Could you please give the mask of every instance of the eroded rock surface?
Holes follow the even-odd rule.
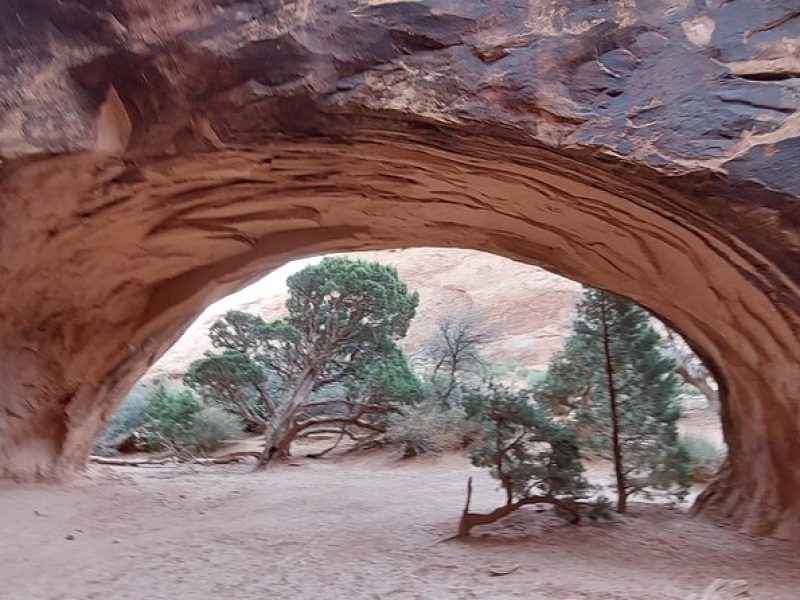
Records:
[[[799,14],[796,0],[670,1],[492,1],[264,0],[147,1],[41,0],[0,3],[0,274],[0,474],[23,479],[59,477],[83,465],[93,436],[125,390],[175,340],[201,308],[290,258],[316,253],[424,245],[481,249],[544,266],[563,275],[630,296],[684,332],[722,384],[729,462],[698,504],[701,510],[757,532],[800,538],[800,207]]]

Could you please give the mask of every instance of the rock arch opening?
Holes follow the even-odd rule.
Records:
[[[793,469],[774,460],[780,443],[787,444],[785,457],[794,456],[792,396],[780,392],[792,389],[796,340],[782,313],[752,281],[764,272],[745,263],[738,252],[695,228],[620,195],[618,189],[630,190],[631,183],[588,168],[560,172],[556,162],[510,165],[506,153],[478,160],[472,147],[467,158],[428,145],[410,146],[395,139],[388,143],[279,143],[258,153],[226,152],[168,160],[174,183],[163,184],[160,164],[153,166],[158,196],[147,178],[120,209],[134,218],[122,219],[113,208],[91,217],[91,231],[80,225],[58,237],[73,238],[76,248],[108,248],[104,261],[95,253],[70,258],[75,278],[63,271],[63,246],[54,242],[43,273],[16,288],[41,300],[33,304],[12,302],[13,311],[42,310],[50,303],[72,302],[26,335],[7,338],[11,412],[16,412],[14,398],[36,398],[24,405],[29,412],[5,420],[4,472],[24,477],[55,476],[83,464],[95,431],[113,407],[114,400],[168,347],[203,306],[293,256],[339,250],[442,244],[481,249],[544,266],[577,280],[634,298],[687,336],[721,381],[725,400],[724,423],[731,452],[730,477],[745,478],[744,488],[760,490],[774,503],[774,493],[791,482]],[[67,280],[56,296],[34,288]],[[737,460],[760,466],[739,472]],[[772,483],[762,482],[772,464]],[[132,268],[121,271],[118,261],[126,261]],[[30,344],[39,342],[39,352],[29,352]],[[781,395],[767,401],[769,388]],[[742,493],[738,486],[726,489],[728,494]],[[47,244],[39,258],[46,259]]]
[[[415,3],[329,2],[324,9],[279,2],[261,11],[197,3],[179,24],[148,4],[139,11],[91,12],[92,29],[76,5],[44,2],[26,10],[23,26],[0,39],[20,68],[0,74],[10,91],[0,132],[0,274],[0,377],[4,383],[0,419],[0,475],[22,479],[59,477],[83,465],[95,434],[121,395],[178,336],[203,307],[291,258],[329,252],[416,246],[450,246],[479,249],[524,261],[631,298],[683,333],[720,382],[729,460],[698,506],[703,510],[760,533],[800,536],[800,368],[797,212],[797,106],[786,88],[788,51],[774,37],[796,40],[788,2],[771,3],[768,16],[756,1],[680,9],[666,21],[660,9],[633,8],[592,18],[589,7],[575,2],[556,24],[539,2],[463,6],[433,0]],[[44,35],[55,19],[62,25],[56,37]],[[703,17],[717,25],[683,27]]]
[[[332,255],[395,267],[401,281],[420,296],[418,306],[406,334],[398,341],[418,388],[412,394],[417,417],[454,406],[463,409],[464,395],[484,389],[489,381],[536,398],[553,359],[564,349],[577,317],[577,305],[586,290],[579,284],[536,267],[487,253],[450,248],[416,248]],[[228,362],[205,362],[210,355],[216,360],[233,348],[210,334],[233,314],[248,315],[268,323],[287,316],[287,277],[324,259],[320,256],[288,263],[252,285],[210,306],[148,371],[112,417],[95,446],[96,462],[127,464],[147,459],[124,455],[148,450],[140,416],[156,384],[162,381],[174,391],[192,389],[200,406],[211,407],[224,423],[220,409],[237,416],[247,439],[242,446],[255,453],[262,450],[265,421],[253,415],[270,415],[272,408],[264,396],[280,395],[277,376],[268,366],[257,386],[248,378],[236,378],[241,369]],[[682,412],[676,428],[696,464],[695,482],[705,482],[725,453],[719,417],[718,389],[713,377],[678,334],[653,317],[649,321],[660,336],[659,354],[672,360],[676,388],[671,403]],[[359,431],[356,426],[340,437],[335,425],[328,424],[317,431],[308,427],[303,438],[330,437],[333,450],[354,449],[359,439],[375,446],[375,430]],[[363,402],[357,391],[351,397],[340,382],[320,387],[310,400],[335,402],[326,408],[315,407],[314,414],[345,416],[356,409],[344,410],[339,401]],[[403,426],[390,434],[379,432],[379,442],[409,457],[428,443],[437,448],[437,434],[423,435],[408,455],[405,438],[396,438],[399,430],[404,436],[416,426],[394,421]],[[578,400],[586,392],[583,387],[557,402],[556,416],[574,424],[579,417]],[[599,458],[602,466],[609,457],[587,446],[588,459]],[[258,364],[263,364],[255,344],[244,351]],[[219,460],[241,456],[227,454],[239,448],[227,443]],[[216,365],[198,381],[191,371]],[[451,429],[441,434],[442,441],[457,439],[457,432]],[[453,419],[449,427],[461,428],[463,424]]]

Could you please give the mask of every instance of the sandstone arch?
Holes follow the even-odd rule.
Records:
[[[204,306],[292,257],[320,252],[420,245],[448,245],[486,250],[544,266],[558,273],[629,296],[655,311],[687,336],[721,381],[730,461],[699,503],[700,509],[756,532],[800,537],[800,212],[800,117],[797,82],[800,20],[794,1],[737,0],[733,2],[484,2],[352,0],[300,1],[61,2],[46,0],[1,5],[0,136],[0,475],[21,479],[54,478],[83,465],[93,437],[121,394],[175,339]]]

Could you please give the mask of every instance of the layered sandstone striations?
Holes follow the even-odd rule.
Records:
[[[798,107],[800,19],[796,0],[483,1],[251,0],[41,1],[0,3],[0,382],[0,474],[23,479],[59,477],[83,465],[93,436],[125,390],[168,348],[203,307],[293,257],[329,252],[413,246],[453,246],[490,251],[627,295],[655,311],[687,336],[721,382],[730,461],[697,505],[700,509],[754,531],[800,538],[800,167],[800,111]]]

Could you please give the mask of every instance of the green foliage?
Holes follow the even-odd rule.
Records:
[[[470,390],[465,396],[464,406],[468,418],[479,425],[481,435],[469,448],[470,458],[475,466],[488,468],[506,492],[508,503],[533,496],[556,497],[573,500],[582,496],[586,488],[574,433],[569,426],[556,422],[542,407],[532,403],[527,392],[514,392],[502,385],[490,384],[486,390]]]
[[[418,403],[423,400],[424,395],[420,381],[410,367],[407,356],[397,347],[390,350],[385,354],[364,365],[360,365],[346,381],[346,385],[350,397],[370,404],[395,405],[409,405]]]
[[[184,383],[196,392],[206,404],[220,406],[238,416],[251,430],[262,430],[272,412],[270,402],[267,396],[267,375],[264,368],[239,349],[226,349],[220,354],[207,353],[204,357],[193,362],[184,377]],[[230,318],[234,319],[246,313],[238,313]],[[242,343],[230,342],[239,347],[244,347]],[[219,335],[219,327],[214,335]],[[215,326],[222,323],[218,321]]]
[[[676,390],[677,394],[683,396],[698,396],[702,394],[702,393],[698,387],[692,384],[683,382],[679,384]]]
[[[181,446],[193,452],[209,452],[219,449],[226,441],[240,437],[242,432],[241,422],[233,415],[217,407],[205,407],[192,415],[191,419],[184,432],[180,441]]]
[[[342,257],[327,257],[316,265],[309,266],[288,278],[289,299],[286,304],[289,315],[284,323],[299,334],[291,350],[297,363],[307,367],[307,357],[325,357],[317,366],[320,372],[319,381],[341,381],[360,366],[395,350],[394,342],[405,336],[418,304],[418,295],[409,291],[393,267]],[[268,364],[282,363],[282,358],[272,354],[267,359]]]
[[[304,321],[309,316],[313,316],[314,323],[309,328],[326,336],[335,336],[337,331],[345,330],[355,317],[359,327],[354,330],[360,337],[372,341],[383,338],[394,339],[404,336],[418,304],[418,294],[410,292],[393,267],[344,257],[327,257],[317,264],[308,267],[289,277],[287,283],[290,295],[286,305],[289,313],[289,321],[300,331],[309,327]]]
[[[217,449],[226,440],[237,437],[242,433],[241,423],[238,418],[218,408],[206,406],[195,397],[190,390],[174,388],[163,382],[136,385],[112,416],[95,445],[95,452],[105,456],[117,453],[117,446],[134,433],[139,433],[151,451],[168,449],[192,452],[207,452]]]
[[[195,415],[202,410],[202,406],[190,391],[171,388],[162,382],[158,382],[153,388],[145,414],[145,438],[150,448],[156,450],[167,448],[181,448],[186,444],[192,421]]]
[[[585,395],[592,390],[592,385],[603,371],[598,371],[605,363],[591,353],[586,344],[586,339],[574,332],[566,341],[564,349],[554,355],[544,375],[540,376],[538,383],[534,388],[536,398],[538,402],[548,405],[550,409],[560,412],[564,409],[574,409],[579,408],[578,401],[585,402]]]
[[[475,432],[475,425],[468,421],[462,408],[445,408],[438,402],[424,402],[419,404],[403,407],[400,412],[389,415],[386,436],[387,443],[396,448],[404,458],[438,452],[448,449],[461,447]]]
[[[613,433],[616,422],[622,461],[616,467],[624,478],[624,496],[654,488],[669,491],[681,497],[686,493],[688,484],[688,455],[678,442],[676,423],[681,413],[675,400],[677,385],[673,361],[662,353],[660,337],[650,324],[649,314],[629,301],[601,290],[588,289],[579,303],[574,329],[562,352],[553,359],[546,376],[535,389],[536,399],[556,410],[571,411],[582,434],[582,444],[613,454]],[[612,398],[616,404],[616,411],[612,410]]]
[[[587,503],[587,507],[586,516],[592,521],[608,521],[613,520],[613,505],[610,499],[603,495],[598,495]]]
[[[327,257],[317,264],[309,266],[288,278],[289,297],[286,303],[288,317],[268,323],[258,316],[238,311],[230,311],[210,328],[209,336],[214,346],[232,352],[223,366],[221,357],[217,360],[219,367],[233,370],[236,376],[228,374],[226,384],[253,385],[259,378],[252,365],[245,362],[244,356],[281,380],[283,389],[291,388],[301,373],[313,370],[316,381],[315,389],[321,386],[344,381],[370,363],[396,351],[394,342],[405,334],[418,302],[418,294],[410,292],[392,267],[341,257]],[[222,384],[218,370],[212,377],[215,395]]]
[[[546,376],[546,371],[542,370],[532,369],[528,369],[526,376],[526,384],[529,389],[534,388],[540,384],[544,380]]]
[[[395,269],[383,265],[341,257],[329,257],[288,277],[287,317],[270,322],[242,311],[230,311],[212,326],[209,333],[212,344],[222,352],[207,355],[192,365],[185,382],[208,402],[220,405],[251,423],[260,422],[266,436],[265,462],[275,455],[285,455],[293,437],[305,428],[313,428],[322,416],[334,417],[339,425],[349,425],[375,430],[374,425],[390,410],[373,406],[417,402],[422,395],[419,384],[395,342],[405,335],[419,299],[399,278]],[[313,407],[303,408],[313,399]]]
[[[698,482],[704,482],[710,480],[721,466],[726,454],[724,449],[716,445],[705,438],[689,434],[681,437],[680,443],[688,457],[692,479]]]
[[[227,349],[244,355],[251,356],[258,354],[265,338],[269,335],[269,326],[260,316],[242,311],[232,310],[226,313],[223,319],[217,321],[209,328],[209,337],[214,347]]]
[[[529,367],[510,361],[502,361],[489,364],[487,370],[489,377],[494,381],[502,382],[510,384],[517,380],[522,380],[529,384],[532,380],[536,380],[538,374],[541,378],[541,372],[534,370]]]
[[[400,350],[395,350],[379,361],[372,388],[372,397],[385,403],[404,405],[418,404],[423,398],[423,391],[419,380],[416,375],[411,369],[407,358]]]
[[[497,362],[489,364],[487,370],[489,375],[494,379],[504,379],[517,373],[517,365],[509,361],[505,362]]]
[[[143,426],[146,420],[146,411],[149,400],[149,395],[153,392],[150,385],[137,383],[111,416],[108,422],[95,443],[95,453],[102,455],[109,455],[114,453],[116,447],[123,439],[128,437]]]
[[[494,382],[499,383],[515,388],[524,387],[528,389],[536,387],[546,376],[546,371],[524,365],[518,364],[512,361],[502,361],[488,364],[486,371],[487,375],[484,379],[489,379]]]

